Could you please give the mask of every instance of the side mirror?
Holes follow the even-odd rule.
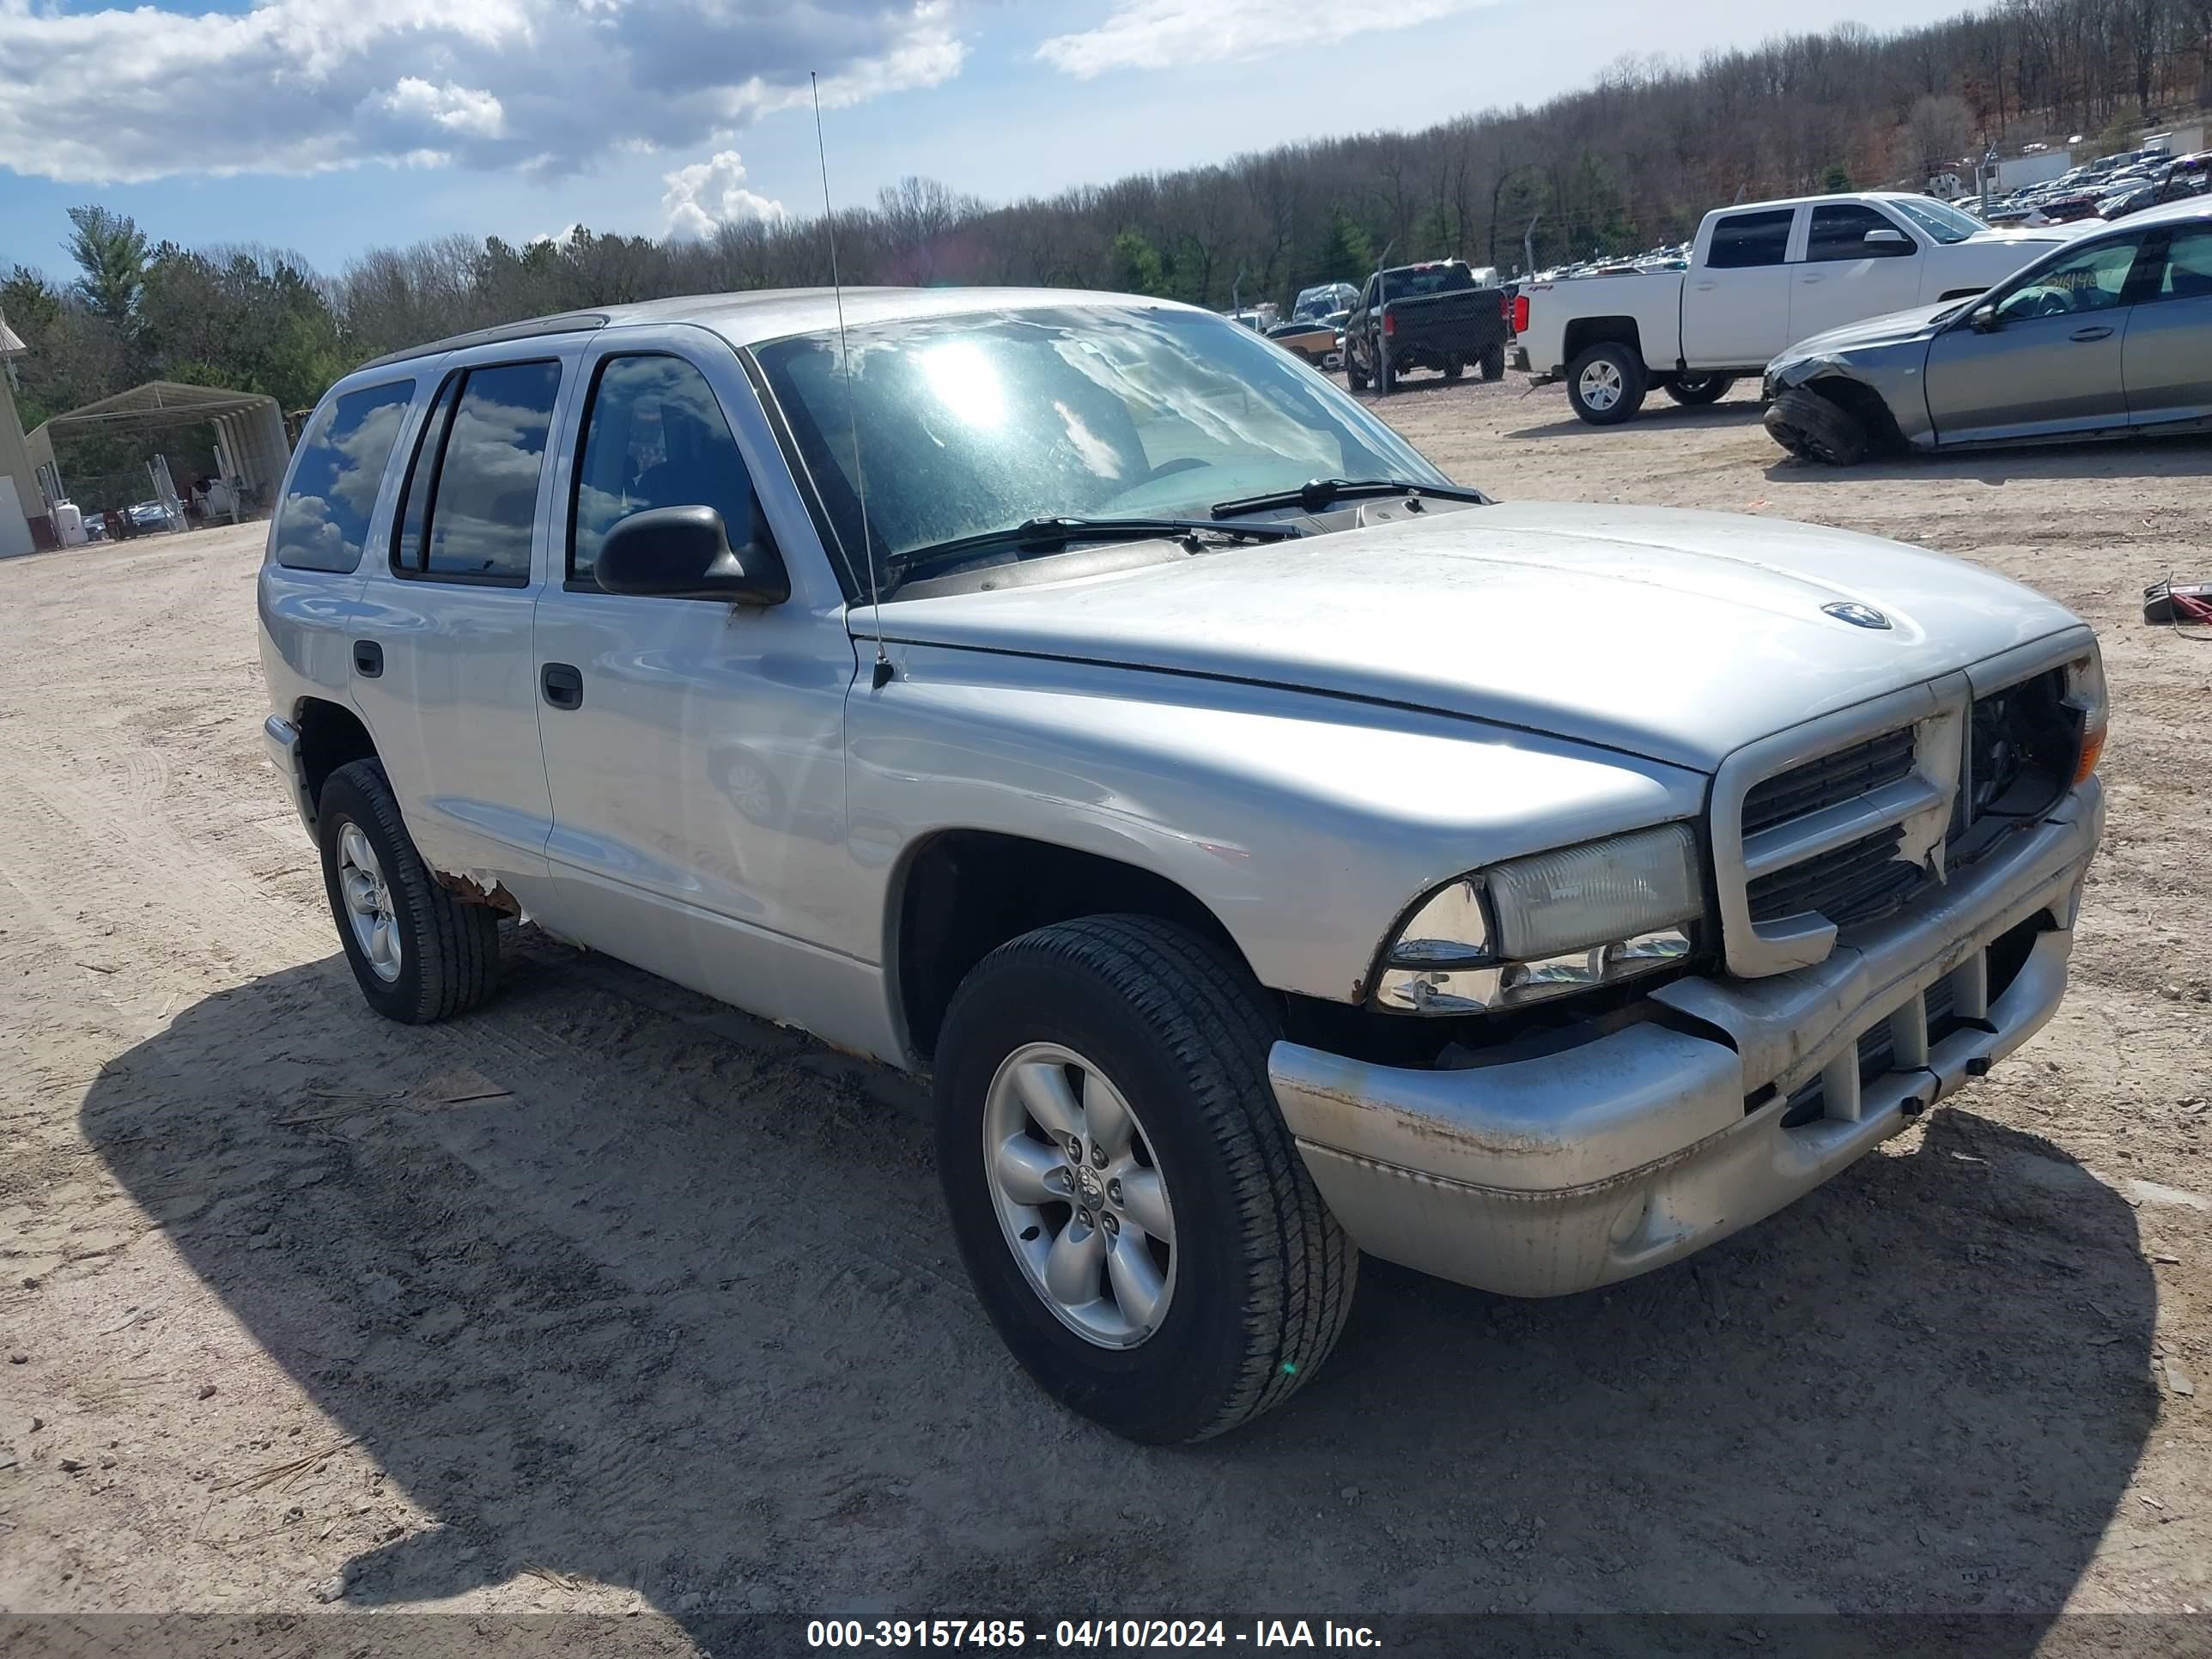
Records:
[[[735,550],[729,545],[725,521],[718,511],[704,505],[650,509],[622,520],[607,532],[592,571],[599,584],[607,592],[635,596],[701,599],[756,605],[777,605],[791,596],[787,573],[774,546],[763,541],[750,541]]]
[[[1970,325],[1975,331],[1985,333],[1996,331],[2000,326],[1997,307],[1993,301],[1976,307],[1969,314]]]
[[[1863,239],[1863,243],[1869,247],[1886,251],[1893,248],[1911,249],[1911,239],[1903,232],[1895,228],[1878,228],[1866,231]]]

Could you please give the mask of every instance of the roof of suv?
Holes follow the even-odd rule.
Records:
[[[688,324],[711,329],[739,347],[797,334],[834,330],[838,325],[838,295],[830,288],[746,291],[678,297],[559,313],[453,336],[391,354],[362,366],[370,368],[478,345],[623,326]],[[1019,308],[1109,304],[1193,310],[1177,301],[1057,288],[846,288],[842,293],[844,322],[852,325]]]

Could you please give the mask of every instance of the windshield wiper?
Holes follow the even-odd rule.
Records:
[[[1023,551],[1058,548],[1082,541],[1099,542],[1173,537],[1192,539],[1204,534],[1266,541],[1295,538],[1305,533],[1296,526],[1285,525],[1226,526],[1208,520],[1167,518],[1119,518],[1036,517],[1014,526],[926,545],[885,560],[885,570],[894,582],[902,582],[926,570],[959,562],[978,553],[1009,549]]]
[[[1388,479],[1316,478],[1292,489],[1223,501],[1210,508],[1213,519],[1219,520],[1250,512],[1294,506],[1310,513],[1317,513],[1339,500],[1396,495],[1422,495],[1484,505],[1495,503],[1480,489],[1448,485],[1435,485]]]

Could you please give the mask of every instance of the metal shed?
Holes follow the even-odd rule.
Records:
[[[272,506],[291,454],[278,401],[266,395],[155,380],[54,416],[27,435],[27,447],[34,467],[47,469],[47,477],[67,478],[55,465],[54,440],[79,434],[143,433],[206,422],[211,425],[234,475],[244,487],[244,501],[265,512]]]

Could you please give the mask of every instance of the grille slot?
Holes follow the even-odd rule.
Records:
[[[1863,1089],[1894,1068],[1894,1036],[1890,1019],[1883,1018],[1861,1034],[1856,1042],[1858,1078]],[[1930,1048],[1957,1032],[1965,1023],[1956,1013],[1957,985],[1954,976],[1948,975],[1928,987],[1922,999]],[[1823,1079],[1817,1075],[1792,1092],[1784,1106],[1781,1121],[1784,1127],[1795,1127],[1820,1119],[1826,1112]],[[2011,975],[2007,973],[2001,983],[1992,982],[1990,992],[1994,998],[2009,981]]]
[[[1905,902],[1921,884],[1926,872],[1894,857],[1905,835],[1902,825],[1893,825],[1821,854],[1751,881],[1747,892],[1750,918],[1755,925],[1815,911],[1839,928],[1877,919]]]
[[[1908,726],[1802,763],[1755,785],[1744,799],[1741,831],[1746,837],[1826,808],[1853,801],[1883,786],[1907,776],[1914,766],[1916,746],[1913,730]]]

